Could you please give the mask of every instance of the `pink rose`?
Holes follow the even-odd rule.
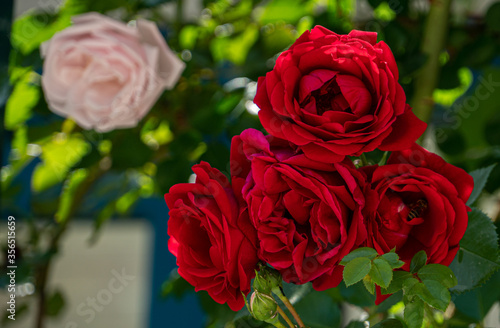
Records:
[[[89,13],[73,17],[73,25],[58,33],[50,40],[41,45],[41,52],[45,60],[43,69],[42,84],[47,101],[51,110],[60,115],[74,119],[81,127],[105,132],[118,128],[134,127],[149,111],[165,88],[172,88],[179,78],[185,65],[168,47],[155,24],[144,20],[138,20],[135,28],[97,13]]]

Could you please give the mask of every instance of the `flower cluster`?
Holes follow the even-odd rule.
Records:
[[[415,144],[427,125],[418,119],[407,104],[404,92],[398,81],[398,70],[392,53],[384,42],[376,42],[376,33],[355,31],[347,35],[338,35],[322,27],[306,32],[287,50],[280,55],[273,70],[259,80],[255,102],[260,108],[259,117],[268,135],[253,129],[246,130],[232,140],[230,166],[231,183],[223,174],[206,163],[195,165],[196,183],[174,185],[165,197],[170,213],[168,227],[170,251],[176,256],[180,275],[200,290],[206,290],[216,302],[228,304],[233,310],[241,310],[252,279],[260,261],[268,264],[280,272],[284,281],[297,284],[311,282],[315,290],[323,290],[337,286],[342,279],[343,266],[339,264],[343,257],[359,247],[372,247],[382,255],[394,248],[405,265],[402,269],[407,271],[413,255],[422,250],[426,252],[429,263],[449,265],[455,256],[467,226],[467,200],[473,190],[473,178],[465,172]],[[375,149],[392,152],[386,164],[355,166],[352,159]]]

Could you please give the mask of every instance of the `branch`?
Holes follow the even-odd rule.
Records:
[[[105,171],[101,170],[98,165],[95,168],[91,169],[85,180],[79,185],[71,202],[67,218],[59,223],[56,231],[51,240],[47,251],[49,255],[48,259],[37,269],[36,286],[38,294],[37,313],[35,324],[35,328],[43,328],[46,309],[47,296],[46,291],[47,281],[53,257],[58,251],[61,239],[66,231],[69,224],[85,195],[95,181],[105,173]]]
[[[449,12],[451,0],[432,0],[431,5],[424,29],[423,41],[421,51],[427,55],[427,61],[421,69],[416,79],[414,95],[412,101],[415,113],[419,118],[425,122],[429,122],[431,117],[434,104],[432,97],[433,93],[438,81],[440,66],[439,57],[445,46],[445,41],[447,33],[449,20]]]

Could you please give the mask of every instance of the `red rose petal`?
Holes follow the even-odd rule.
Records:
[[[379,148],[384,151],[392,151],[411,147],[412,144],[422,135],[428,125],[415,116],[412,110],[408,106],[406,111],[403,115],[399,116],[393,124],[391,134],[385,138]]]
[[[375,32],[371,32],[355,30],[352,30],[348,35],[349,37],[354,38],[360,39],[370,43],[370,44],[375,45],[377,42],[377,33]]]

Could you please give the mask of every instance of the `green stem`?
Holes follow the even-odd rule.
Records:
[[[279,320],[277,321],[273,323],[272,323],[275,327],[280,328],[286,328],[288,327],[284,326]]]
[[[287,308],[292,315],[299,326],[300,328],[304,328],[306,327],[303,322],[302,320],[289,300],[283,293],[281,289],[282,288],[277,287],[273,288],[272,292],[277,295]]]
[[[285,321],[288,324],[289,328],[294,328],[294,324],[293,323],[283,310],[278,306],[277,308],[278,312]]]
[[[365,166],[369,165],[369,163],[366,157],[365,153],[363,153],[360,155],[360,159],[363,166]]]
[[[386,164],[388,155],[390,153],[387,151],[385,151],[381,159],[378,164],[380,166],[382,166]]]
[[[414,95],[412,101],[414,113],[425,122],[429,122],[434,105],[432,97],[438,81],[440,66],[439,58],[441,53],[445,47],[445,42],[449,21],[449,13],[451,0],[435,0],[430,2],[430,9],[424,29],[423,40],[421,50],[423,54],[427,55],[427,60],[416,77]]]

